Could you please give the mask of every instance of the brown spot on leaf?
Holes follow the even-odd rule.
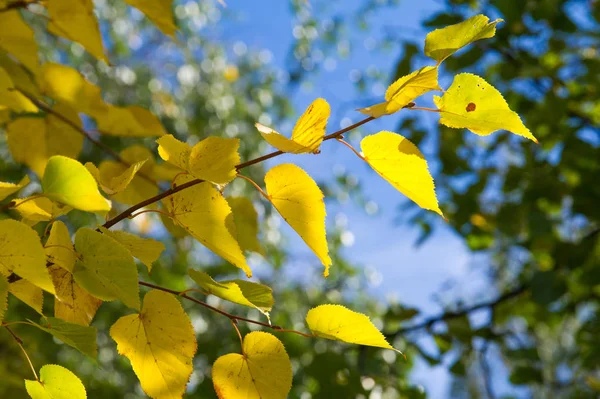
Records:
[[[466,110],[467,112],[471,112],[475,111],[476,108],[476,104],[471,102],[467,105]]]

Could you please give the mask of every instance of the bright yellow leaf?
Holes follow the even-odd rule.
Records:
[[[245,197],[228,197],[227,201],[232,210],[236,229],[238,242],[242,250],[256,252],[261,254],[264,252],[258,239],[259,226],[258,225],[258,215],[251,201]]]
[[[537,140],[523,123],[517,113],[511,110],[500,92],[482,78],[468,73],[457,74],[451,86],[441,97],[435,96],[434,101],[441,114],[440,123],[451,128],[466,128],[479,135],[486,136],[498,130],[507,130],[513,133],[527,138],[537,143]]]
[[[21,199],[14,199],[15,205],[13,209],[17,211],[23,219],[21,221],[31,226],[43,221],[49,221],[69,212],[72,208],[55,203],[49,199],[44,197],[28,197]]]
[[[207,294],[211,294],[223,299],[245,306],[255,308],[268,316],[269,313],[272,308],[274,301],[271,288],[265,285],[248,281],[238,279],[219,282],[216,281],[206,273],[198,271],[192,269],[188,269],[188,274]]]
[[[2,49],[16,58],[35,75],[38,71],[39,67],[38,54],[38,47],[34,37],[34,32],[22,19],[17,9],[6,11],[0,13],[0,49]]]
[[[54,283],[56,293],[54,304],[54,316],[68,322],[85,326],[89,326],[102,302],[102,301],[96,298],[80,287],[74,279],[72,274],[68,271],[58,266],[51,266],[49,271]]]
[[[7,278],[3,275],[0,274],[0,323],[2,323],[4,319],[4,314],[7,308],[7,299],[8,295],[9,285]]]
[[[157,399],[181,398],[185,391],[186,385],[192,372],[192,359],[197,349],[195,334],[190,320],[175,296],[158,290],[152,290],[145,295],[141,313],[121,317],[110,329],[110,334],[117,344],[117,351],[129,359],[145,393],[151,397]]]
[[[478,40],[494,37],[496,30],[496,25],[504,20],[499,19],[489,22],[489,17],[482,15],[476,15],[462,22],[432,31],[426,37],[424,54],[440,63],[460,49],[469,44]]]
[[[4,69],[9,76],[15,87],[34,97],[39,97],[41,94],[36,81],[36,76],[21,63],[7,53],[3,53],[0,48],[0,67]],[[37,72],[38,70],[32,72]]]
[[[40,369],[39,376],[39,381],[35,380],[25,380],[26,390],[32,399],[86,399],[87,396],[85,388],[81,381],[77,376],[67,369],[58,365],[45,365]]]
[[[26,97],[15,89],[15,86],[12,80],[4,68],[0,67],[0,109],[8,109],[17,112],[37,112],[38,108]]]
[[[218,184],[223,185],[228,183],[236,177],[237,171],[235,166],[240,163],[240,158],[238,151],[240,140],[236,138],[207,137],[192,147],[189,162],[189,170],[191,174],[197,178]]]
[[[15,282],[9,284],[9,292],[21,301],[29,306],[41,315],[43,308],[43,293],[42,289],[34,285],[28,281],[22,279]]]
[[[189,171],[189,160],[192,148],[187,143],[177,140],[173,135],[167,134],[156,140],[158,147],[158,152],[161,158],[180,169],[184,171]]]
[[[115,194],[126,189],[133,179],[136,173],[139,171],[146,161],[146,160],[131,164],[125,171],[115,176],[109,175],[106,172],[116,169],[112,168],[105,168],[102,170],[106,173],[101,173],[97,167],[90,162],[88,162],[84,165],[96,180],[103,191],[107,194]],[[103,161],[106,162],[117,163],[113,161]]]
[[[378,347],[382,348],[396,350],[386,340],[382,333],[373,324],[366,315],[352,311],[340,305],[334,305],[328,304],[319,306],[310,310],[306,317],[306,321],[313,334],[320,337],[332,340],[337,340],[354,344]]]
[[[132,256],[136,257],[138,259],[147,267],[149,272],[151,272],[153,263],[158,259],[160,255],[165,249],[164,244],[151,238],[143,238],[133,234],[123,231],[113,231],[100,227],[101,232],[108,235],[114,239],[127,249],[128,249]]]
[[[135,145],[122,150],[119,155],[127,164],[132,165],[144,161],[137,174],[134,175],[130,182],[123,191],[115,193],[110,197],[116,201],[124,204],[131,205],[136,204],[158,194],[159,188],[157,184],[154,180],[155,163],[151,151],[144,147],[139,145]],[[99,172],[101,176],[114,177],[126,174],[128,167],[116,161],[106,160],[99,165]]]
[[[385,102],[365,108],[359,109],[361,113],[372,116],[376,118],[386,115],[392,114],[398,111],[420,96],[431,91],[441,91],[438,82],[438,67],[426,66],[408,75],[401,77],[389,86],[385,94]]]
[[[231,209],[222,194],[209,183],[200,183],[170,196],[164,200],[171,218],[179,225],[187,230],[192,236],[209,249],[244,271],[249,278],[252,274],[236,238],[235,226]],[[187,175],[178,177],[174,183],[180,185],[194,179]]]
[[[326,237],[325,222],[326,213],[323,194],[318,186],[310,176],[298,166],[291,164],[282,164],[272,168],[265,176],[265,181],[268,198],[288,224],[294,229],[317,256],[325,267],[324,276],[328,276],[331,263]]]
[[[265,140],[274,147],[281,151],[289,153],[318,153],[325,134],[327,121],[330,115],[330,107],[326,100],[318,98],[309,106],[297,122],[292,133],[291,140],[272,129],[258,123],[255,125]]]
[[[60,221],[55,221],[52,225],[48,239],[45,245],[45,252],[50,262],[72,273],[77,257],[71,240],[71,236],[66,225]]]
[[[0,201],[13,194],[17,192],[30,183],[30,178],[26,175],[19,183],[0,182]]]
[[[431,210],[443,216],[438,204],[433,179],[428,169],[427,163],[419,149],[409,140],[398,134],[390,132],[383,131],[366,137],[361,141],[361,147],[364,159],[377,173],[410,199],[422,208]]]
[[[92,0],[51,0],[45,3],[48,12],[50,20],[47,27],[48,31],[51,33],[79,43],[91,54],[98,59],[108,62],[108,60],[104,53],[102,42],[102,37],[99,28],[98,22],[94,14],[94,5]]]
[[[77,231],[75,238],[75,249],[79,256],[73,269],[73,275],[76,282],[84,289],[97,298],[106,301],[120,299],[126,305],[135,309],[140,309],[138,278],[137,266],[128,250],[111,237],[88,228],[82,228]]]
[[[281,341],[271,334],[258,331],[246,335],[243,341],[242,354],[231,353],[218,358],[213,365],[212,376],[214,387],[219,399],[284,399],[288,397],[292,382],[292,369],[290,360]]]
[[[52,156],[47,163],[41,183],[44,194],[51,199],[80,210],[92,212],[102,212],[109,211],[111,207],[110,202],[103,197],[99,193],[96,181],[90,173],[82,164],[75,160],[64,156]]]
[[[165,34],[173,37],[177,28],[174,23],[172,8],[172,0],[125,0],[125,2],[132,6],[138,8],[143,13]]]
[[[0,273],[8,276],[13,273],[27,280],[37,286],[53,294],[54,290],[50,277],[46,268],[46,257],[38,234],[32,229],[23,223],[9,219],[0,221]]]

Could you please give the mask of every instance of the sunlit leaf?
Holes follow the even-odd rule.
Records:
[[[135,204],[157,195],[159,190],[158,185],[155,181],[150,179],[150,177],[155,177],[155,162],[149,149],[139,145],[135,145],[125,149],[119,153],[120,157],[129,165],[133,165],[139,162],[146,161],[133,177],[131,181],[124,190],[111,196],[113,200],[124,204],[131,205]],[[108,160],[102,162],[99,166],[100,175],[113,176],[118,176],[126,173],[128,167],[116,161]]]
[[[395,133],[383,131],[364,138],[361,143],[361,147],[364,158],[377,173],[422,208],[431,210],[443,216],[438,204],[433,179],[428,169],[427,162],[417,147],[407,139]]]
[[[220,399],[239,399],[243,398],[250,399],[286,399],[291,389],[292,377],[292,369],[290,360],[281,341],[271,334],[258,331],[246,335],[243,341],[242,354],[231,353],[218,358],[213,365],[212,372],[212,377],[215,390]]]
[[[258,215],[251,201],[245,197],[228,197],[227,201],[232,210],[236,228],[238,242],[242,250],[247,251],[251,251],[259,253],[263,253],[263,250],[258,239],[259,226],[258,225]]]
[[[46,332],[68,345],[78,350],[82,353],[94,359],[97,357],[97,345],[96,340],[97,330],[95,327],[85,326],[64,321],[54,317],[42,317],[40,324],[30,321],[33,325]]]
[[[170,215],[175,222],[185,229],[195,238],[209,249],[241,269],[251,278],[252,273],[236,239],[235,225],[231,209],[222,194],[209,183],[200,183],[170,196],[164,200]],[[189,176],[180,176],[175,181],[175,185],[181,185],[193,179]]]
[[[407,106],[414,100],[424,94],[431,91],[441,91],[438,82],[438,67],[426,66],[408,75],[401,77],[389,86],[385,94],[385,102],[381,103],[366,108],[358,109],[362,113],[377,118],[385,115],[392,114]]]
[[[58,318],[71,323],[87,326],[90,324],[97,310],[103,302],[92,296],[78,285],[70,272],[57,266],[52,266],[49,270],[52,277],[56,292],[54,304],[54,315]]]
[[[425,55],[435,60],[439,63],[465,46],[475,41],[493,37],[496,31],[496,25],[504,20],[499,19],[489,22],[489,17],[482,15],[476,15],[460,23],[432,31],[426,36],[425,45]]]
[[[265,177],[266,190],[270,201],[290,226],[294,229],[317,256],[325,267],[324,276],[328,276],[331,263],[326,237],[325,224],[326,211],[321,190],[310,176],[298,166],[291,164],[282,164],[271,168]]]
[[[140,260],[143,264],[147,266],[149,272],[151,272],[152,265],[159,257],[165,249],[164,244],[151,238],[143,238],[133,234],[123,231],[112,231],[101,227],[100,230],[117,241],[128,250],[131,254],[133,256]]]
[[[39,66],[38,59],[38,47],[34,37],[34,32],[22,19],[17,9],[5,11],[0,13],[0,49],[2,49],[16,58],[34,74],[38,71]]]
[[[19,183],[0,182],[0,201],[13,194],[17,192],[30,183],[30,180],[28,176],[24,176]]]
[[[177,28],[174,23],[172,8],[172,0],[123,0],[132,6],[137,8],[142,12],[165,34],[173,37]]]
[[[126,189],[131,182],[138,171],[139,171],[146,161],[137,162],[128,167],[121,173],[114,176],[106,172],[115,171],[115,168],[102,168],[103,173],[94,165],[90,161],[84,165],[96,180],[104,192],[108,194],[116,194]],[[104,161],[113,163],[115,161]]]
[[[197,349],[195,334],[190,320],[175,296],[158,290],[152,290],[145,295],[141,313],[121,317],[110,329],[110,334],[117,344],[118,352],[129,359],[145,393],[153,398],[181,398],[185,391],[186,385],[192,372],[192,359]]]
[[[121,299],[126,305],[135,309],[140,309],[138,278],[137,266],[128,250],[111,237],[88,228],[82,228],[77,231],[75,238],[75,248],[79,256],[73,269],[73,275],[76,282],[88,292],[99,299],[106,301]]]
[[[51,199],[84,211],[97,212],[108,211],[111,207],[110,202],[103,197],[99,193],[96,181],[90,173],[82,164],[75,160],[64,156],[54,156],[49,159],[41,182],[43,191],[47,197]]]
[[[167,134],[156,140],[158,147],[158,152],[161,158],[166,161],[184,171],[189,171],[189,160],[191,152],[191,146],[184,142],[177,140],[173,135]]]
[[[265,140],[274,147],[281,151],[289,153],[318,153],[325,134],[327,121],[330,115],[330,107],[326,100],[318,98],[309,106],[297,122],[292,133],[291,140],[276,131],[259,123],[255,125]]]
[[[0,274],[0,323],[2,323],[4,319],[4,315],[7,308],[7,301],[9,285],[7,278],[4,275]]]
[[[72,273],[76,260],[76,254],[71,240],[71,236],[66,225],[60,221],[55,221],[52,225],[49,237],[45,245],[45,252],[50,262]]]
[[[35,380],[25,380],[26,390],[32,399],[86,399],[87,396],[85,388],[81,381],[77,376],[67,369],[58,365],[45,365],[40,369],[39,376],[39,381]]]
[[[518,115],[510,109],[500,92],[482,78],[468,73],[457,74],[451,86],[441,97],[435,96],[434,101],[441,114],[440,123],[451,128],[466,128],[475,133],[484,136],[503,129],[527,138],[537,143],[537,140],[523,123]]]
[[[0,221],[0,273],[8,276],[13,272],[19,276],[27,280],[33,284],[51,293],[55,293],[50,277],[46,268],[46,257],[39,237],[35,231],[23,223],[9,219]]]
[[[96,119],[98,129],[104,134],[116,136],[137,137],[152,137],[165,135],[166,132],[158,117],[148,110],[140,106],[134,105],[123,107],[108,105],[102,112],[98,112],[91,115]]]
[[[192,269],[188,269],[188,274],[207,294],[211,294],[226,300],[245,306],[255,308],[268,315],[274,303],[271,287],[261,284],[237,279],[218,282],[214,280],[206,273],[198,271]]]
[[[373,324],[366,315],[352,311],[340,305],[328,305],[319,306],[310,310],[306,317],[306,321],[313,334],[320,337],[332,340],[337,340],[354,344],[378,347],[395,350],[386,340],[382,333]]]
[[[37,312],[37,313],[42,314],[43,306],[43,293],[42,289],[34,285],[28,281],[22,279],[15,282],[9,284],[9,292],[21,301],[29,306]]]
[[[15,86],[12,80],[6,71],[0,66],[0,109],[5,109],[7,108],[16,112],[36,112],[38,109],[29,99],[15,89]],[[1,16],[4,13],[0,13]]]

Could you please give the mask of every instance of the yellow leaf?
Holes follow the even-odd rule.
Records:
[[[7,108],[16,112],[37,112],[38,108],[26,97],[15,89],[15,86],[12,80],[4,68],[0,67],[0,108]]]
[[[255,308],[267,316],[272,308],[274,301],[271,288],[265,285],[237,279],[219,282],[217,282],[206,273],[197,271],[192,269],[188,269],[188,274],[207,294],[211,294],[223,299],[245,306]]]
[[[184,171],[189,171],[189,160],[191,152],[191,148],[188,144],[178,140],[173,135],[167,134],[156,140],[158,147],[158,152],[161,158],[166,161]]]
[[[43,191],[48,198],[84,211],[95,212],[109,211],[111,207],[110,202],[100,195],[96,182],[88,170],[76,160],[62,156],[52,156],[47,163],[41,183]]]
[[[264,252],[258,239],[258,234],[259,230],[258,223],[258,215],[251,201],[245,197],[228,197],[227,201],[232,210],[236,228],[238,242],[242,250],[256,252],[261,254]]]
[[[177,28],[174,23],[172,8],[172,0],[125,0],[125,2],[132,6],[137,8],[142,12],[165,34],[173,37]]]
[[[73,127],[58,117],[49,113],[45,120],[45,128],[46,126],[45,139],[46,157],[50,157],[54,155],[62,155],[76,159],[80,154],[83,147],[84,135]],[[53,111],[70,121],[81,129],[84,127],[76,111],[70,106],[64,103],[58,103],[53,106]]]
[[[3,275],[0,274],[0,323],[2,323],[4,319],[4,315],[7,308],[7,301],[9,285],[7,278]]]
[[[146,294],[141,313],[121,317],[110,329],[110,334],[117,344],[117,351],[129,359],[145,393],[154,399],[181,398],[185,391],[186,385],[192,372],[192,359],[197,349],[195,334],[190,320],[177,299],[173,295],[157,290],[152,290]]]
[[[213,365],[212,376],[214,387],[219,399],[286,399],[291,388],[292,380],[292,369],[290,360],[281,341],[271,334],[258,331],[246,335],[243,341],[242,354],[231,353],[218,358]]]
[[[67,226],[62,221],[55,221],[52,225],[49,237],[45,245],[45,252],[50,262],[72,273],[77,258]]]
[[[361,147],[364,159],[377,173],[410,199],[422,208],[431,210],[443,216],[438,204],[433,179],[430,175],[426,161],[417,147],[407,139],[395,133],[383,131],[366,137],[361,141]]]
[[[235,138],[208,137],[192,147],[189,162],[189,172],[197,178],[218,184],[223,185],[228,183],[236,177],[237,171],[235,166],[240,163],[240,158],[238,151],[240,140]]]
[[[107,109],[90,115],[96,119],[98,130],[103,134],[116,136],[137,137],[151,137],[164,135],[166,132],[158,117],[146,109],[136,105],[121,107],[111,105],[107,105]]]
[[[0,106],[0,127],[2,127],[8,122],[11,120],[11,113],[9,109],[7,108],[3,108],[5,109],[1,108],[5,106],[1,105]],[[0,91],[0,96],[2,96],[1,92],[1,88]],[[2,102],[0,99],[0,103]]]
[[[106,194],[115,194],[121,192],[126,189],[133,179],[136,174],[142,167],[146,161],[146,160],[135,163],[126,168],[125,171],[115,176],[111,175],[105,172],[117,170],[121,168],[104,168],[102,174],[96,166],[89,162],[84,165],[92,175]],[[113,161],[104,161],[104,162],[117,163]]]
[[[39,67],[38,54],[38,47],[34,37],[34,32],[23,20],[17,10],[8,10],[0,13],[0,49],[2,49],[16,58],[35,75],[38,71]]]
[[[160,255],[165,249],[164,244],[151,238],[143,238],[124,231],[113,231],[100,227],[101,232],[113,238],[128,250],[131,254],[133,256],[140,260],[143,264],[147,266],[149,272],[151,272],[152,264],[158,259]]]
[[[136,309],[140,309],[138,278],[138,272],[134,261],[128,250],[111,237],[88,228],[82,228],[77,231],[75,238],[75,248],[79,256],[73,269],[73,275],[76,282],[85,290],[97,298],[106,301],[120,299],[128,306]]]
[[[28,281],[23,279],[9,284],[9,292],[21,301],[29,306],[41,315],[43,307],[43,293],[42,289],[34,285]]]
[[[39,381],[35,380],[25,380],[26,390],[32,399],[86,399],[87,396],[85,387],[77,376],[67,369],[58,365],[44,365],[40,370],[39,377]]]
[[[292,133],[291,140],[272,129],[258,123],[255,125],[265,140],[274,147],[281,151],[289,153],[318,153],[325,134],[327,121],[330,115],[330,107],[326,100],[318,98],[309,106],[297,122]]]
[[[9,219],[0,221],[0,273],[9,276],[12,272],[41,288],[53,294],[54,294],[54,288],[51,282],[50,277],[46,268],[46,257],[39,237],[35,231],[23,223]]]
[[[494,37],[496,30],[496,25],[504,20],[499,19],[489,22],[489,18],[483,15],[476,15],[460,23],[437,29],[427,35],[425,42],[425,55],[435,60],[440,63],[460,49],[469,44],[478,40]]]
[[[272,168],[265,176],[265,181],[268,198],[288,224],[294,229],[317,256],[325,267],[324,276],[328,276],[331,263],[326,237],[325,223],[326,211],[321,190],[310,176],[298,166],[291,164],[282,164]]]
[[[164,200],[171,217],[174,221],[189,232],[192,236],[209,249],[244,271],[249,278],[252,274],[236,238],[235,226],[231,209],[221,194],[209,183],[200,183],[170,196]],[[194,179],[189,176],[180,176],[174,181],[177,186]]]
[[[389,86],[385,94],[385,102],[370,107],[359,109],[360,112],[377,118],[386,115],[392,114],[398,111],[420,96],[430,91],[441,91],[438,82],[438,67],[426,66],[408,75],[401,77]]]
[[[319,306],[310,310],[306,317],[306,321],[313,334],[320,337],[332,340],[337,340],[349,343],[383,348],[395,350],[386,340],[382,333],[375,327],[366,315],[352,311],[340,305],[332,305],[328,304]]]
[[[136,204],[158,194],[159,187],[155,181],[149,178],[154,176],[155,164],[151,151],[144,147],[139,145],[135,145],[122,150],[119,155],[127,164],[132,165],[145,160],[146,161],[141,167],[138,173],[132,179],[128,186],[122,191],[111,196],[112,199],[118,202],[129,205]],[[126,172],[127,167],[124,165],[115,161],[104,161],[99,166],[99,171],[101,175],[112,176],[117,176]]]
[[[30,178],[26,175],[18,184],[7,182],[0,182],[0,201],[13,194],[17,192],[24,187],[30,183]]]
[[[468,73],[457,74],[452,84],[442,97],[434,96],[434,102],[441,112],[440,123],[451,128],[466,128],[476,134],[484,136],[503,129],[527,138],[537,143],[536,139],[522,122],[518,114],[511,110],[500,92],[482,78]]]
[[[53,280],[56,292],[54,304],[54,313],[56,317],[68,322],[85,326],[89,326],[102,302],[102,301],[92,296],[78,285],[69,271],[57,266],[53,266],[48,269]]]
[[[32,226],[39,222],[52,220],[66,213],[72,209],[66,206],[61,207],[60,204],[56,204],[47,198],[43,197],[28,197],[26,198],[14,200],[15,204],[13,208],[15,210],[19,213],[22,218],[22,222]]]
[[[35,80],[35,75],[31,72],[39,72],[37,71],[30,71],[21,63],[14,58],[7,54],[2,52],[0,48],[0,67],[4,69],[9,76],[15,87],[34,97],[39,97],[41,94]]]
[[[102,39],[97,20],[94,14],[94,5],[92,0],[52,0],[45,3],[50,19],[47,28],[50,33],[54,34],[79,43],[91,54],[98,59],[108,62],[103,50]]]

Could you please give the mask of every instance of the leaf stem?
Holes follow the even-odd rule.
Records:
[[[367,162],[366,158],[359,153],[353,146],[345,141],[340,137],[339,138],[338,136],[337,141],[341,143],[347,147],[352,151],[361,159],[366,162]]]
[[[27,353],[22,344],[23,343],[22,339],[17,336],[8,326],[9,325],[3,325],[6,329],[12,336],[15,340],[18,346],[20,347],[24,354],[29,364],[34,375],[36,380],[39,381],[39,379],[35,369],[30,358]]]
[[[156,209],[147,209],[128,216],[129,219],[132,219],[142,214],[147,213],[156,213],[161,214],[170,218],[172,216],[166,212]]]
[[[232,319],[230,319],[230,321],[236,332],[240,340],[241,350],[242,353],[245,357],[245,355],[243,347],[243,339],[238,327],[236,321]]]
[[[441,111],[442,110],[432,108],[424,107],[414,106],[410,108],[407,109],[414,110],[418,110],[431,112],[440,113]]]
[[[252,179],[248,177],[238,173],[237,176],[251,183],[265,198],[266,199],[270,201],[268,194],[263,191],[261,187],[256,184]]]

